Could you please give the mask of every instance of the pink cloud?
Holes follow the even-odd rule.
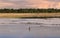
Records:
[[[31,0],[27,2],[30,2],[28,3],[32,5],[26,5],[29,6],[36,8],[51,8],[55,7],[54,4],[55,6],[55,2],[51,2],[43,0]]]
[[[3,0],[0,1],[0,7],[2,8],[6,8],[4,7],[9,8],[60,8],[60,2],[54,2],[53,0],[53,2],[45,0],[15,0],[17,1],[12,0],[6,1],[8,0],[4,1],[5,0],[1,1]]]

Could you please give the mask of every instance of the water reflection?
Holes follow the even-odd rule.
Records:
[[[55,18],[41,19],[18,19],[6,18],[2,19],[4,18],[0,18],[0,38],[59,38],[60,36],[60,18]]]

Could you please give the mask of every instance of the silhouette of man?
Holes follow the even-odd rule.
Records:
[[[30,27],[28,29],[30,33],[31,28],[30,30]]]

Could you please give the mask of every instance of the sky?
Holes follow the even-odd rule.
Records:
[[[0,0],[0,8],[60,8],[60,0]]]

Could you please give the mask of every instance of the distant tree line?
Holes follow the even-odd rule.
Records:
[[[8,9],[4,8],[6,9],[0,9],[0,13],[56,13],[60,12],[60,9],[49,8],[47,9],[42,9],[36,8],[38,9],[31,9],[33,8],[27,9],[28,8],[24,9],[20,8],[22,9]]]

